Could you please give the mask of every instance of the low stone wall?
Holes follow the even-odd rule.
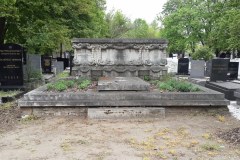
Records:
[[[92,79],[96,79],[103,76],[108,77],[114,77],[118,76],[125,77],[141,77],[148,76],[152,79],[159,79],[163,75],[167,74],[167,68],[165,67],[167,63],[166,54],[167,41],[163,40],[155,39],[85,39],[81,38],[79,39],[74,39],[72,40],[74,51],[74,61],[73,75],[84,76],[91,77]]]

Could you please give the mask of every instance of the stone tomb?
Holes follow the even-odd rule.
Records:
[[[149,91],[150,89],[150,84],[137,77],[101,77],[98,82],[98,85],[97,90],[100,91]]]
[[[236,100],[236,96],[235,98],[234,93],[237,89],[240,89],[240,84],[232,82],[211,82],[207,81],[205,85],[206,87],[214,90],[225,94],[225,98],[229,100]]]
[[[239,62],[229,62],[228,69],[228,79],[230,80],[234,80],[238,79],[238,74]]]
[[[191,66],[190,77],[193,78],[204,78],[205,68],[205,61],[203,60],[192,60],[191,62]]]
[[[73,59],[74,66],[73,71],[73,75],[85,76],[90,77],[93,79],[97,79],[102,76],[107,77],[141,77],[148,76],[152,79],[159,79],[163,75],[167,74],[167,67],[165,67],[167,63],[166,57],[166,53],[167,41],[163,40],[155,39],[87,39],[82,38],[78,39],[74,39],[72,40],[74,51],[74,61]]]
[[[189,59],[187,58],[180,58],[178,61],[178,73],[176,74],[181,75],[188,75],[189,73]]]
[[[211,81],[226,81],[227,79],[228,70],[228,66],[230,61],[230,59],[212,59],[211,66],[210,82]]]
[[[0,86],[9,86],[7,87],[16,86],[23,86],[23,49],[20,45],[14,44],[7,44],[3,45],[0,45]]]

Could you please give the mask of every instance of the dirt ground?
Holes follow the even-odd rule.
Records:
[[[5,121],[1,118],[0,143],[0,160],[43,160],[47,159],[54,160],[90,160],[159,160],[163,159],[176,160],[240,160],[240,145],[232,144],[228,143],[217,137],[217,133],[229,130],[240,126],[240,122],[229,115],[190,114],[185,114],[168,116],[164,119],[154,119],[104,120],[97,120],[81,119],[77,117],[50,117],[37,119],[17,120],[18,115],[16,107],[14,113],[16,120],[11,120]],[[2,117],[4,112],[1,112],[1,116]],[[5,125],[9,122],[9,125]]]

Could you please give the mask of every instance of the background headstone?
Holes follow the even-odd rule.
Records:
[[[41,59],[42,69],[43,73],[52,73],[52,57],[46,56],[42,56]]]
[[[20,45],[16,44],[7,44],[3,45],[0,45],[0,86],[22,86],[23,84],[23,49]]]
[[[205,75],[206,77],[210,77],[211,73],[211,67],[212,69],[211,65],[212,67],[212,61],[210,60],[206,62],[206,68]]]
[[[59,57],[58,56],[57,61],[61,62],[62,61],[64,65],[64,70],[68,67],[70,67],[69,58],[63,58]]]
[[[189,59],[187,58],[180,58],[178,61],[178,74],[181,75],[188,75],[189,71]]]
[[[238,74],[239,62],[229,62],[228,71],[228,75],[229,73],[228,78],[230,80],[238,79]]]
[[[228,67],[230,59],[212,59],[212,66],[211,70],[210,81],[226,81],[227,79]]]
[[[192,60],[191,62],[191,66],[190,77],[193,78],[202,78],[204,77],[205,69],[205,61],[203,60]]]
[[[168,73],[177,73],[178,64],[178,60],[175,56],[174,58],[167,58],[167,63]]]
[[[53,68],[56,68],[56,74],[60,73],[64,71],[64,62],[62,61],[53,61]]]

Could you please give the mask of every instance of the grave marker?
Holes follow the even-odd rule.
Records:
[[[211,65],[212,63],[211,67],[212,65],[211,70],[210,81],[226,81],[227,79],[228,67],[230,60],[231,59],[212,59],[212,61]]]
[[[178,61],[178,74],[181,75],[188,75],[189,65],[189,59],[187,58],[180,58]]]
[[[3,45],[0,45],[0,86],[22,86],[23,84],[23,49],[20,45],[16,44],[7,44]]]

